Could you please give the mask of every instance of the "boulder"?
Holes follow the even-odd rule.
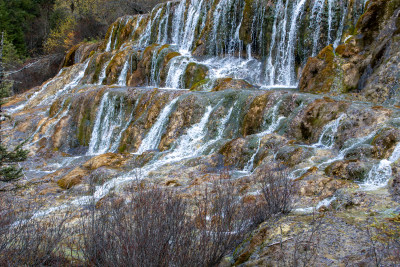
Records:
[[[331,177],[353,181],[362,181],[368,174],[372,164],[367,163],[359,160],[344,160],[340,161],[337,161],[328,166],[325,170],[325,174]]]

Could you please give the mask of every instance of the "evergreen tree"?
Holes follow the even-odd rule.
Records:
[[[26,160],[28,152],[22,148],[23,144],[18,145],[17,147],[9,151],[2,141],[1,136],[0,137],[0,181],[6,182],[14,180],[18,178],[22,175],[22,169],[17,167],[16,163]],[[5,97],[9,96],[9,91],[8,82],[6,78],[6,74],[4,66],[5,58],[5,35],[3,31],[1,35],[0,46],[0,120],[8,119],[4,115],[2,111],[2,105]]]

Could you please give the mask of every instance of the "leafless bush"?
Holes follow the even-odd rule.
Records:
[[[69,235],[65,223],[69,215],[68,211],[62,218],[56,217],[51,217],[44,219],[33,218],[31,206],[26,207],[25,210],[18,210],[19,206],[11,202],[5,202],[3,199],[0,204],[0,266],[45,266],[64,265],[68,263],[63,252],[62,243]]]
[[[292,209],[294,193],[296,192],[296,188],[293,180],[290,179],[287,169],[280,165],[276,167],[264,170],[259,178],[260,182],[261,191],[263,198],[262,209],[260,217],[264,220],[270,216],[280,214],[285,214],[289,213]]]
[[[128,203],[118,200],[113,203],[104,204],[98,211],[93,210],[90,220],[84,222],[80,228],[80,232],[83,238],[80,249],[88,265],[99,266],[212,266],[218,263],[229,249],[233,249],[248,231],[251,224],[243,209],[229,190],[229,184],[218,184],[205,189],[203,194],[194,200],[183,199],[175,192],[168,189],[154,188],[140,189],[134,194]]]
[[[218,180],[211,188],[205,188],[205,194],[201,197],[197,198],[195,207],[197,211],[196,218],[196,222],[198,227],[197,234],[199,242],[194,244],[196,246],[191,250],[192,256],[193,266],[214,266],[218,264],[227,251],[234,249],[243,239],[247,233],[251,230],[254,225],[253,220],[253,209],[238,201],[234,186],[231,181]]]

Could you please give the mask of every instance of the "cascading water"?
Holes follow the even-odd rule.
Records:
[[[236,0],[183,0],[178,2],[159,4],[150,15],[143,15],[121,19],[113,25],[107,38],[105,51],[118,55],[121,49],[129,49],[129,53],[124,53],[125,62],[116,69],[121,70],[116,83],[121,86],[126,86],[128,71],[135,72],[134,60],[138,60],[137,65],[145,68],[147,82],[151,85],[160,86],[160,71],[163,67],[166,88],[182,88],[186,86],[184,78],[190,63],[205,65],[208,69],[205,85],[213,86],[219,78],[244,79],[256,85],[285,86],[296,86],[296,68],[305,62],[298,53],[299,47],[305,46],[305,58],[315,53],[322,47],[334,40],[340,42],[347,14],[337,15],[343,8],[337,8],[338,0],[278,0],[266,6],[263,0],[252,1]],[[201,103],[203,115],[199,122],[185,128],[184,134],[176,138],[170,150],[161,152],[153,151],[150,156],[154,156],[141,170],[145,176],[151,171],[157,171],[160,167],[194,157],[209,155],[228,138],[237,138],[240,130],[225,131],[229,124],[240,125],[240,108],[235,108],[237,101],[229,108],[224,105],[223,113],[217,125],[212,117],[214,113],[223,103],[222,99],[218,104],[208,106],[211,101]],[[104,93],[98,108],[87,153],[88,156],[117,151],[123,134],[127,130],[135,115],[127,113],[124,97],[112,91]],[[157,149],[169,122],[169,118],[180,98],[174,97],[163,109],[143,140],[135,155]],[[261,138],[278,130],[286,118],[279,114],[280,100],[267,112],[261,132],[253,135],[257,147],[245,167],[245,171],[250,172],[254,169],[254,162],[261,149]],[[326,125],[314,149],[332,149],[335,143],[336,133],[345,117],[342,115],[336,120]],[[133,180],[131,171],[98,187],[94,196],[96,200],[102,197],[112,188],[123,182]],[[88,60],[79,66],[79,71],[72,78],[70,82],[58,91],[54,99],[70,91],[80,83],[89,64]],[[307,42],[301,41],[299,30],[305,25],[310,25],[309,17],[304,16],[306,8],[313,8],[312,19],[313,32]],[[343,159],[348,150],[366,141],[361,138],[353,143],[344,147],[333,160]],[[102,68],[99,78],[99,84],[106,78],[106,69],[111,61],[107,61]],[[149,62],[140,62],[141,56],[148,55],[149,45],[154,45]],[[121,35],[122,29],[130,23],[133,30],[127,35]],[[391,163],[400,157],[397,152],[387,161]],[[313,165],[319,167],[330,162],[329,160],[320,164],[316,161]],[[238,106],[243,107],[246,100]],[[337,22],[340,15],[341,23]],[[337,24],[341,25],[337,31]],[[175,45],[163,45],[170,43]]]
[[[114,140],[120,131],[124,128],[124,124],[130,123],[124,121],[125,113],[123,97],[119,97],[115,95],[110,97],[107,91],[103,96],[97,114],[90,141],[88,150],[87,155],[96,155],[105,153],[110,151],[115,152],[111,149],[115,147],[116,140]]]
[[[108,66],[112,60],[114,58],[110,58],[109,60],[105,62],[99,75],[98,82],[97,84],[99,85],[103,84],[104,79],[105,81],[106,75],[106,71]]]
[[[318,42],[321,30],[321,26],[322,16],[324,11],[325,5],[325,0],[316,0],[313,7],[312,12],[311,20],[310,29],[314,29],[313,44],[312,52],[312,56],[316,56],[318,49]],[[329,31],[331,29],[328,29],[328,33]]]
[[[162,111],[159,116],[159,117],[148,133],[146,137],[142,141],[141,145],[136,153],[141,154],[146,151],[149,150],[153,150],[157,148],[160,142],[162,133],[166,124],[169,122],[168,118],[179,98],[176,98],[170,102]]]
[[[267,119],[262,128],[265,128],[268,120],[269,121],[268,128],[260,133],[256,134],[256,136],[258,139],[258,143],[257,148],[255,152],[250,159],[243,170],[243,172],[248,173],[252,171],[254,166],[254,162],[255,158],[259,152],[261,147],[261,141],[262,137],[268,134],[270,134],[277,130],[280,124],[285,118],[284,116],[279,116],[279,109],[281,105],[282,101],[280,99],[267,115]]]
[[[378,164],[374,165],[370,171],[367,178],[363,184],[364,185],[362,185],[364,189],[371,190],[379,188],[386,186],[389,180],[392,175],[392,169],[391,164],[392,164],[400,159],[400,143],[398,143],[389,159],[385,159],[381,160]]]
[[[174,58],[169,62],[169,68],[166,81],[166,88],[184,88],[182,81],[182,78],[187,67],[190,62],[190,59],[185,56],[178,56]]]
[[[127,84],[127,75],[129,68],[129,57],[128,55],[128,59],[125,61],[124,66],[122,70],[118,79],[118,85],[122,86],[126,86]]]
[[[85,74],[85,72],[89,64],[90,60],[88,58],[86,61],[78,66],[80,69],[79,71],[72,80],[72,81],[67,84],[62,88],[55,93],[55,95],[44,98],[39,104],[39,106],[45,104],[52,102],[59,97],[73,89],[80,83],[83,78]]]
[[[175,25],[174,31],[175,30],[179,31],[178,32],[173,42],[178,45],[180,49],[183,53],[191,51],[196,35],[196,28],[198,27],[200,16],[204,14],[203,4],[204,0],[194,0],[190,2],[187,13],[187,17],[184,28],[179,25]],[[177,15],[181,18],[185,15],[181,13]],[[183,8],[180,6],[179,13]],[[183,0],[182,3],[186,3]],[[180,18],[178,21],[182,21]]]
[[[339,26],[339,29],[337,31],[336,38],[333,44],[335,49],[337,47],[338,47],[341,41],[343,35],[343,31],[347,14],[348,8],[348,4],[346,0],[346,5],[344,9],[344,13],[343,11],[342,16]]]
[[[335,120],[331,122],[324,126],[323,130],[317,143],[313,145],[314,147],[326,149],[332,149],[335,143],[335,137],[341,122],[346,118],[346,114],[343,113]]]
[[[105,52],[110,52],[112,50],[111,47],[112,38],[114,31],[115,26],[114,24],[110,32],[109,39],[108,39],[106,47]]]
[[[157,5],[149,15],[144,15],[122,19],[113,24],[108,37],[105,51],[110,52],[118,45],[125,48],[133,44],[136,50],[139,46],[142,52],[150,45],[156,44],[160,46],[169,44],[186,59],[177,64],[174,57],[163,71],[170,74],[166,87],[178,89],[185,87],[180,81],[184,74],[183,68],[187,61],[205,65],[209,68],[208,79],[225,78],[244,79],[253,84],[263,88],[284,87],[297,87],[297,68],[305,64],[308,56],[315,55],[322,47],[333,42],[335,46],[339,45],[342,36],[349,4],[336,0],[325,1],[321,0],[277,0],[273,5],[262,0],[247,2],[243,0],[183,0],[179,2],[168,2]],[[148,85],[159,86],[161,73],[158,63],[163,61],[167,54],[153,53],[151,73],[147,77]],[[131,39],[126,40],[124,44],[118,43],[120,31],[128,22],[132,24]],[[312,9],[311,16],[305,16],[305,7]],[[299,32],[305,28],[312,28],[312,32]],[[124,85],[123,81],[118,81],[118,85]],[[306,33],[308,39],[303,38]],[[200,49],[199,45],[205,47]]]

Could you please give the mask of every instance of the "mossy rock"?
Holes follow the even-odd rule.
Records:
[[[372,165],[368,163],[361,161],[357,159],[355,160],[351,160],[337,161],[328,166],[325,170],[325,174],[331,177],[353,181],[362,181],[367,176]]]
[[[78,44],[74,46],[67,52],[63,63],[63,67],[68,67],[74,65],[76,63],[75,60],[75,54],[78,49],[81,45],[82,44]]]
[[[269,100],[270,92],[269,92],[262,95],[255,97],[253,101],[250,106],[250,107],[243,120],[242,132],[243,136],[251,135],[257,133],[260,129],[262,125],[264,112],[265,112],[267,104]]]
[[[185,71],[184,78],[183,77],[184,83],[184,87],[187,88],[192,88],[192,86],[201,81],[205,79],[207,75],[209,70],[207,66],[200,64],[192,62],[190,63],[189,63]]]
[[[299,83],[299,88],[301,92],[324,93],[332,91],[335,78],[337,75],[337,64],[335,61],[335,55],[334,50],[332,45],[329,45],[320,52],[317,57],[313,57],[309,58],[303,71],[302,76]]]
[[[215,87],[211,90],[214,91],[221,91],[229,89],[239,90],[242,89],[246,90],[251,89],[256,89],[256,87],[245,80],[241,79],[226,78],[222,78],[215,81]]]

